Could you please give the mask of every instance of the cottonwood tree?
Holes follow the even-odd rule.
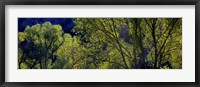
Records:
[[[19,68],[21,68],[21,64],[23,63],[23,65],[27,65],[28,68],[40,68],[40,69],[44,68],[48,68],[51,64],[55,62],[56,58],[56,51],[61,47],[64,42],[64,40],[62,28],[60,25],[53,25],[49,22],[45,22],[43,25],[37,24],[33,26],[27,26],[24,32],[20,32],[19,35],[19,50],[21,54],[19,56]]]

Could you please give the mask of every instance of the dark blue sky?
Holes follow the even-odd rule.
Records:
[[[18,18],[18,32],[22,32],[26,29],[24,28],[29,25],[30,26],[32,26],[38,23],[38,24],[42,24],[47,21],[51,22],[51,24],[60,24],[61,25],[64,32],[67,33],[73,34],[71,31],[71,30],[75,25],[72,19],[73,18]]]

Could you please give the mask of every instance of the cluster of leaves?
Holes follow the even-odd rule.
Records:
[[[27,26],[23,32],[19,32],[19,44],[18,42],[19,48],[18,58],[19,64],[19,68],[23,68],[50,69],[85,69],[182,69],[182,19],[180,18],[77,18],[73,20],[76,26],[70,31],[77,35],[72,35],[63,31],[62,27],[59,25],[53,25],[49,22],[45,22],[43,25],[37,24],[31,27]]]

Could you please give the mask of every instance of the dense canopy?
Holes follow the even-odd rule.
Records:
[[[28,18],[19,19],[18,20],[18,68],[21,69],[182,69],[182,18],[72,18],[52,18],[48,19],[40,18],[34,19]]]

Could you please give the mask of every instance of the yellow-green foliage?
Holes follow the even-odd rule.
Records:
[[[25,69],[29,68],[33,68],[40,69],[38,68],[51,69],[132,69],[153,69],[151,68],[160,69],[182,69],[182,18],[75,18],[74,21],[76,25],[71,31],[77,35],[72,35],[69,33],[64,33],[61,25],[53,25],[49,22],[45,22],[44,24],[37,24],[33,26],[27,26],[24,32],[18,32],[19,45],[18,54],[19,68]],[[26,40],[32,43],[37,52],[31,50],[30,53],[26,53],[20,46]],[[51,59],[56,56],[55,62]]]

